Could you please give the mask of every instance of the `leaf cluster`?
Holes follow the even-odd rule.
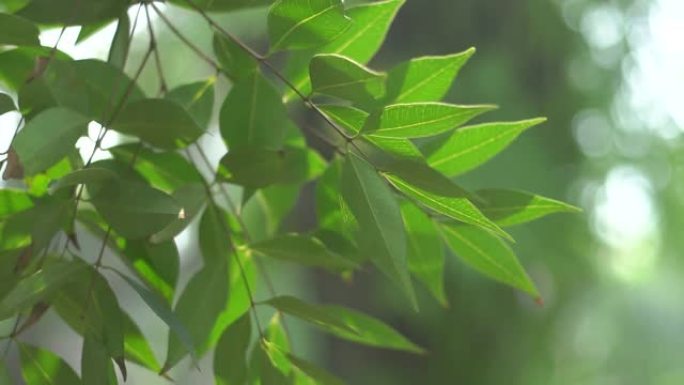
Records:
[[[413,282],[421,282],[440,304],[447,304],[443,281],[444,260],[450,253],[481,274],[539,298],[539,293],[514,254],[507,228],[558,212],[573,212],[575,207],[527,192],[499,189],[468,191],[458,185],[455,178],[482,165],[543,119],[472,124],[473,120],[495,107],[488,105],[457,105],[442,100],[473,51],[416,58],[384,70],[368,68],[404,0],[385,0],[348,7],[340,0],[174,0],[169,2],[199,14],[215,32],[212,54],[200,51],[154,2],[117,0],[19,0],[8,2],[0,16],[0,79],[10,94],[0,94],[0,114],[15,113],[22,117],[5,159],[3,177],[15,187],[0,189],[0,320],[15,318],[14,341],[52,308],[84,340],[80,375],[55,353],[19,342],[23,377],[28,384],[116,384],[131,362],[164,375],[187,356],[194,362],[212,353],[216,384],[342,384],[341,380],[294,353],[284,319],[295,318],[335,337],[375,347],[423,353],[423,349],[380,320],[346,307],[314,304],[272,292],[267,300],[256,300],[257,288],[269,281],[259,261],[268,258],[318,269],[348,279],[372,265],[394,284],[408,307],[419,309]],[[153,26],[148,25],[149,44],[140,66],[131,70],[127,62],[137,20],[128,19],[130,6],[149,21],[151,12],[216,72],[217,76],[167,89]],[[74,60],[56,48],[40,46],[40,29],[80,25],[82,40],[113,21],[117,26],[107,60]],[[214,13],[259,6],[268,6],[269,52],[261,55],[212,19]],[[109,283],[117,280],[130,287],[169,328],[167,354],[161,362]],[[315,182],[316,229],[302,234],[283,231],[283,221],[294,206],[300,187]],[[181,263],[176,238],[196,217],[202,266],[182,289],[178,284]],[[211,164],[198,140],[208,134],[213,115],[217,115],[220,135],[228,150],[217,165]],[[139,75],[154,60],[159,78],[159,93],[151,96],[138,86]],[[88,127],[99,127],[90,156],[83,156],[75,144],[88,134]],[[216,80],[227,80],[232,87],[214,112]],[[295,122],[296,106],[304,106],[316,123],[312,128]],[[102,241],[97,250],[81,248],[79,240],[86,231]],[[116,270],[105,263],[104,250],[110,250],[125,266]],[[114,130],[124,141],[103,149],[103,138]],[[267,324],[260,320],[256,307],[271,307],[275,314]],[[314,140],[335,153],[325,158]]]

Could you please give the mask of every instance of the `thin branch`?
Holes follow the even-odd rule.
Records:
[[[244,266],[238,255],[237,250],[231,241],[232,254],[238,266],[242,280],[250,302],[250,310],[252,311],[260,338],[264,340],[264,332],[256,308],[256,303],[254,299],[253,291],[249,284]],[[214,200],[210,185],[205,179],[203,175],[201,180],[206,192],[208,198],[213,207],[217,207],[216,203]],[[225,234],[230,234],[230,229],[226,224],[224,219],[218,212],[216,213],[219,218],[219,222]],[[194,160],[188,149],[186,147],[185,151],[188,158],[193,165],[197,168],[197,165]]]
[[[154,9],[155,13],[159,16],[162,21],[176,37],[177,37],[200,58],[202,59],[215,69],[219,73],[222,67],[217,63],[194,44],[177,29],[173,24],[158,8],[153,2],[149,2],[150,6]]]
[[[160,91],[161,95],[165,95],[168,90],[167,83],[165,79],[164,74],[162,67],[158,44],[157,43],[154,32],[151,19],[149,15],[149,11],[147,3],[144,5],[147,22],[148,31],[150,39],[150,43],[153,47],[156,66],[160,84]]]
[[[203,17],[211,26],[233,42],[249,55],[269,69],[269,71],[279,79],[289,88],[296,93],[306,106],[314,111],[342,137],[350,143],[354,138],[348,135],[323,111],[305,95],[265,57],[247,45],[231,33],[226,30],[217,23],[203,10],[192,0],[183,0]]]
[[[228,192],[223,184],[219,183],[215,179],[214,183],[218,185],[219,189],[233,214],[241,227],[245,238],[248,244],[251,243],[252,237],[250,236],[248,228],[235,204],[232,200]],[[273,297],[278,296],[272,280],[265,267],[255,255],[254,260],[271,296]],[[212,166],[205,151],[198,143],[194,143],[197,151],[208,169],[211,170]],[[284,318],[282,320],[283,327],[288,336],[291,338],[292,334]],[[278,309],[277,313],[281,313]]]

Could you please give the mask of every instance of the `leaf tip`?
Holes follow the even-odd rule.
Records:
[[[535,304],[543,308],[545,306],[544,299],[539,295],[534,298],[534,300]]]

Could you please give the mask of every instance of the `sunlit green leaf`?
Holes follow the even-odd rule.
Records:
[[[382,97],[385,92],[385,74],[373,71],[349,58],[335,54],[314,55],[309,65],[310,77],[313,91],[317,93],[336,97],[359,103],[370,103]]]
[[[355,233],[358,228],[358,224],[352,213],[340,193],[341,185],[342,166],[343,164],[342,159],[338,158],[333,160],[329,163],[328,168],[322,176],[318,179],[316,189],[316,204],[318,223],[321,228],[338,231],[342,233],[349,239],[353,239]]]
[[[258,147],[279,150],[284,140],[284,122],[288,119],[286,110],[276,89],[258,71],[250,76],[236,82],[224,102],[220,114],[220,128],[222,136],[230,150],[247,147]]]
[[[214,102],[214,88],[215,78],[211,78],[206,81],[201,81],[183,85],[170,90],[166,96],[166,98],[175,102],[182,106],[190,115],[194,119],[198,126],[204,130],[208,128],[209,123],[212,113]]]
[[[347,131],[350,136],[355,136],[359,134],[369,116],[367,112],[350,106],[334,105],[323,105],[319,108],[337,124],[343,129]],[[386,137],[382,136],[368,135],[363,138],[379,148],[389,153],[403,158],[418,159],[422,159],[423,155],[409,139],[403,138]]]
[[[474,47],[463,52],[444,56],[429,56],[416,58],[398,65],[388,72],[386,101],[390,103],[403,103],[437,101],[441,100],[449,89],[462,67],[475,52]]]
[[[352,21],[351,26],[333,41],[315,50],[298,53],[290,59],[287,67],[289,78],[298,89],[306,95],[312,90],[306,67],[315,54],[337,54],[345,56],[362,64],[367,63],[373,57],[380,47],[399,8],[404,4],[405,0],[387,0],[367,3],[351,7],[347,11],[347,15]],[[285,94],[286,100],[296,96],[292,91]]]
[[[488,123],[466,127],[457,130],[446,140],[438,145],[436,149],[428,153],[428,161],[430,165],[449,176],[455,176],[468,171],[484,163],[503,150],[524,131],[533,126],[545,122],[545,118],[539,118],[512,123]]]
[[[0,192],[0,218],[3,218],[12,214],[26,210],[33,207],[33,203],[29,195],[25,191],[10,189],[2,189]]]
[[[262,255],[286,261],[295,262],[302,265],[321,267],[334,272],[342,271],[355,268],[355,264],[328,250],[318,239],[308,236],[303,235],[289,234],[250,245],[250,249]]]
[[[27,385],[77,385],[82,383],[81,380],[73,369],[58,356],[49,351],[20,343],[19,348],[21,360],[21,368],[22,376]]]
[[[341,191],[344,199],[353,213],[359,224],[358,238],[361,251],[368,254],[370,258],[382,272],[399,285],[414,307],[416,307],[416,301],[408,271],[406,259],[406,237],[398,203],[389,187],[382,179],[371,165],[353,153],[348,156],[342,171],[342,182]]]
[[[535,297],[539,296],[538,291],[523,269],[514,253],[505,242],[487,232],[472,226],[460,225],[445,225],[441,226],[440,230],[447,244],[462,261],[479,272],[489,277],[512,286],[526,292]]]
[[[262,188],[274,184],[299,184],[314,178],[321,174],[324,168],[324,160],[313,150],[286,147],[280,150],[270,150],[251,147],[238,148],[229,152],[221,161],[223,177],[229,182],[252,188]]]
[[[454,129],[481,114],[494,108],[493,106],[467,106],[430,102],[428,103],[418,103],[396,104],[385,107],[379,112],[371,115],[366,122],[361,132],[365,134],[382,137],[397,138],[412,138],[432,136]]]
[[[197,347],[209,338],[214,324],[226,305],[229,287],[228,261],[225,260],[206,266],[191,278],[177,302],[174,309],[175,314],[188,331]],[[166,360],[163,372],[174,366],[179,360],[189,353],[193,353],[182,343],[174,332],[170,332]]]
[[[154,146],[164,149],[182,148],[194,142],[205,132],[188,113],[176,103],[163,99],[144,99],[128,104],[121,112],[110,128],[122,133],[135,136]]]
[[[322,45],[336,38],[350,26],[350,20],[344,14],[344,8],[342,0],[277,0],[271,8],[268,17],[269,36],[271,41],[271,50],[276,51],[284,49],[295,49]]]
[[[443,215],[461,222],[477,226],[498,235],[511,239],[509,235],[488,218],[471,202],[464,196],[441,196],[424,190],[418,187],[410,185],[401,179],[393,176],[388,176],[389,181],[399,190],[407,196],[432,210],[437,213]]]
[[[89,119],[73,111],[62,108],[53,108],[44,111],[30,121],[26,125],[17,135],[13,143],[13,147],[17,153],[26,175],[32,175],[44,170],[56,163],[71,152],[78,138],[85,134]]]
[[[251,320],[249,314],[247,313],[226,329],[223,333],[216,347],[214,355],[214,372],[217,385],[241,385],[245,383],[247,376],[247,368],[246,361],[247,353],[251,337]]]
[[[408,243],[407,250],[409,271],[428,288],[430,292],[443,306],[447,305],[447,300],[444,289],[444,252],[441,240],[434,224],[430,218],[416,206],[408,202],[404,202],[401,206],[402,216],[406,227]]]
[[[126,240],[122,251],[128,264],[145,283],[164,297],[169,303],[173,300],[176,284],[178,279],[180,259],[178,250],[174,241],[170,240],[155,244],[141,240]]]
[[[0,13],[0,45],[13,45],[17,46],[26,45],[40,45],[39,37],[40,31],[33,23],[19,16],[2,13]]]
[[[572,213],[582,211],[576,207],[556,200],[533,194],[515,190],[493,189],[486,189],[477,191],[477,195],[483,200],[480,208],[485,215],[496,223],[501,226],[510,226],[524,223],[535,220],[550,214],[563,212]]]

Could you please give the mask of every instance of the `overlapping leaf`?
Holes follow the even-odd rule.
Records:
[[[385,94],[385,79],[386,75],[369,69],[350,58],[334,54],[323,54],[314,56],[309,64],[310,77],[313,91],[317,93],[332,96],[362,104],[367,104],[379,99]]]
[[[268,20],[269,32],[271,43],[271,50],[276,51],[284,49],[293,49],[304,48],[321,45],[334,39],[347,29],[350,25],[350,21],[344,14],[344,6],[342,0],[277,0],[270,9]]]
[[[495,189],[486,189],[477,191],[477,195],[483,200],[479,207],[485,215],[500,226],[510,226],[524,223],[535,220],[550,214],[563,212],[570,213],[582,211],[580,209],[565,203],[538,195],[515,190]]]

